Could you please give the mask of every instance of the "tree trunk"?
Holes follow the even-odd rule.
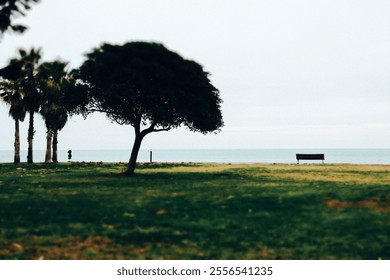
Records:
[[[135,173],[136,164],[138,155],[144,135],[140,134],[141,133],[136,133],[136,135],[132,150],[130,159],[128,165],[127,169],[124,173],[124,174],[129,175],[134,175]]]
[[[46,137],[47,141],[46,152],[45,159],[45,163],[51,163],[52,161],[52,145],[53,133],[52,129],[48,129],[47,131],[47,135]]]
[[[15,119],[15,132],[14,149],[14,164],[19,164],[20,162],[20,139],[19,124],[19,120],[17,119]]]
[[[54,130],[53,139],[53,157],[52,159],[54,163],[58,163],[57,153],[58,135],[58,130]]]
[[[28,139],[28,148],[27,163],[31,164],[32,162],[33,164],[33,140],[35,131],[34,130],[34,111],[30,111],[29,120]]]
[[[143,139],[147,134],[158,131],[166,131],[166,129],[161,129],[157,130],[155,129],[155,125],[153,124],[148,128],[141,131],[141,119],[140,117],[139,124],[134,127],[135,131],[135,138],[130,158],[127,169],[123,174],[129,175],[133,175],[135,174],[134,170],[135,171],[137,160],[138,155],[141,145]]]

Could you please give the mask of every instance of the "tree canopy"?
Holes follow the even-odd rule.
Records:
[[[13,31],[21,33],[26,30],[26,26],[18,24],[15,24],[12,22],[15,16],[20,15],[24,16],[27,10],[31,9],[31,5],[40,1],[41,0],[0,0],[0,36],[5,32],[9,30],[9,29]]]
[[[134,126],[136,137],[127,173],[133,173],[138,152],[143,137],[152,132],[165,131],[184,125],[192,131],[205,134],[211,132],[218,131],[223,125],[221,106],[222,101],[219,95],[219,91],[210,82],[208,73],[203,70],[202,66],[193,61],[185,59],[176,53],[169,50],[161,44],[145,42],[132,42],[122,45],[115,45],[105,44],[89,53],[86,60],[80,68],[78,74],[84,86],[88,85],[88,102],[81,109],[84,114],[95,112],[103,112],[113,121]]]

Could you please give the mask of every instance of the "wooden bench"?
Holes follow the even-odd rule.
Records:
[[[322,163],[324,163],[324,158],[325,160],[324,154],[296,154],[297,164],[299,164],[299,160],[322,160]]]

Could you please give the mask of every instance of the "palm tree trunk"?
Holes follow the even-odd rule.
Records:
[[[20,162],[20,140],[19,123],[19,119],[15,119],[15,133],[14,150],[14,164],[19,164]]]
[[[48,129],[47,132],[47,138],[46,136],[47,141],[46,152],[45,159],[45,163],[51,163],[52,161],[52,145],[53,133],[52,129]]]
[[[28,139],[28,148],[27,163],[31,164],[32,162],[33,164],[33,140],[35,131],[34,130],[34,111],[30,111],[29,120]]]
[[[57,152],[58,136],[58,130],[54,130],[53,139],[53,157],[52,159],[54,163],[58,163]]]

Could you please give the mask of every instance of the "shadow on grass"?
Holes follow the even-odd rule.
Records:
[[[197,172],[195,167],[191,172],[165,170],[170,167],[149,169],[145,167],[134,177],[120,176],[120,165],[89,166],[73,169],[66,165],[44,171],[40,168],[33,168],[27,171],[10,169],[2,174],[3,185],[0,189],[0,258],[62,258],[181,259],[363,259],[390,258],[389,251],[390,222],[388,214],[365,209],[331,208],[325,203],[329,197],[341,197],[345,200],[374,193],[379,196],[389,191],[385,186],[341,185],[336,182],[316,181],[279,176],[263,168],[245,168],[211,172]]]

